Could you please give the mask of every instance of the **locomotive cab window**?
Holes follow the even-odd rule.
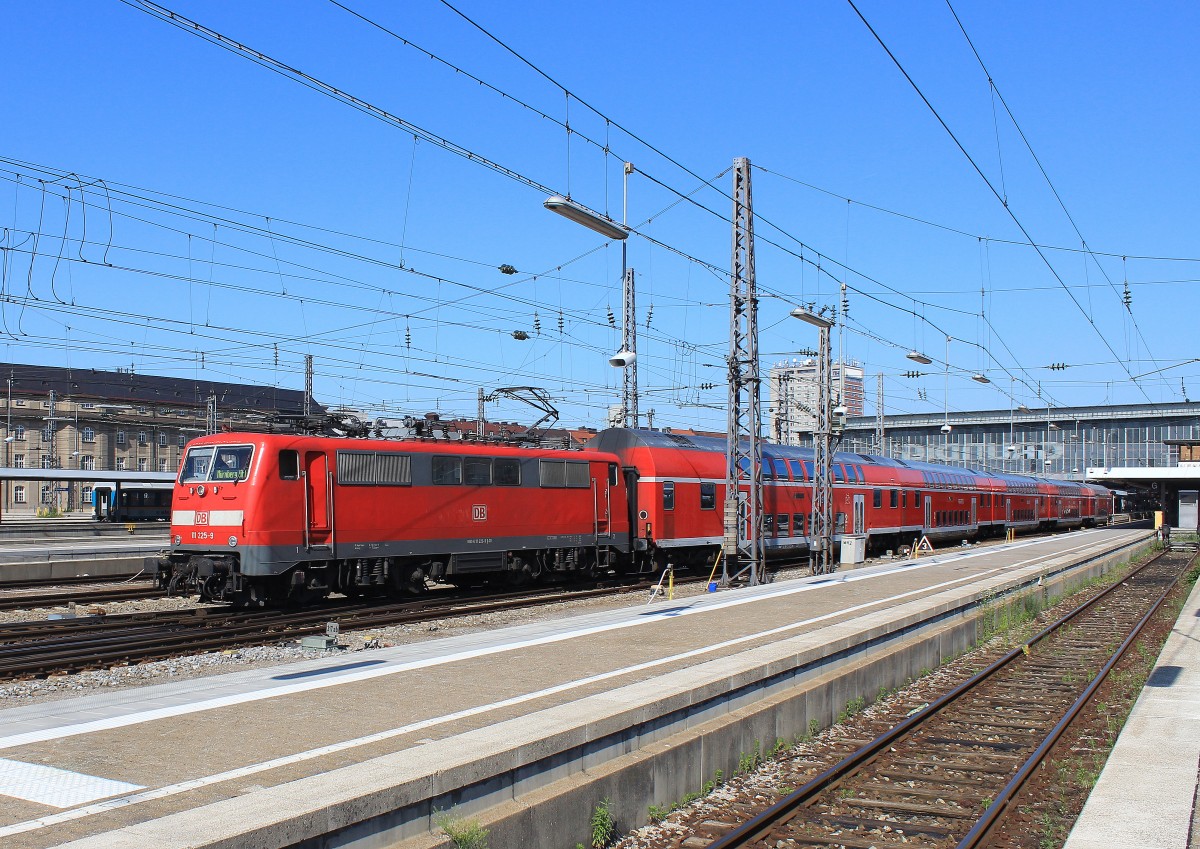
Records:
[[[715,509],[716,503],[716,484],[713,482],[700,482],[700,505],[701,509],[710,510]]]
[[[674,510],[675,502],[675,483],[672,481],[664,481],[662,490],[663,494],[663,511],[669,511]]]
[[[442,456],[434,455],[432,459],[432,482],[436,485],[460,485],[463,481],[463,475],[462,458],[458,457]]]
[[[297,480],[299,477],[299,459],[298,452],[294,450],[280,450],[278,460],[280,478],[284,480]]]
[[[247,479],[253,454],[253,446],[199,446],[189,450],[183,462],[179,482],[185,483],[209,481],[239,481]]]

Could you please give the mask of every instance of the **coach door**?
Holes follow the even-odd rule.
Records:
[[[973,527],[978,524],[977,513],[977,497],[971,497],[970,516],[970,523]]]
[[[315,548],[331,548],[332,538],[332,506],[331,483],[328,466],[328,457],[324,452],[310,452],[305,453],[304,473],[306,494],[305,501],[305,514],[306,547],[310,549]]]
[[[865,521],[865,496],[862,494],[855,494],[854,498],[852,516],[852,527],[849,533],[858,534],[863,534],[866,532]]]
[[[931,527],[932,509],[932,497],[927,495],[924,499],[924,527],[928,529]]]

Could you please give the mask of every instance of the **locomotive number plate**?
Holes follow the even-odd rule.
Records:
[[[487,520],[487,506],[478,504],[476,505],[472,505],[472,520],[478,522],[483,522]]]

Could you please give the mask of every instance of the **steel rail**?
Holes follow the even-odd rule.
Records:
[[[957,849],[973,849],[983,845],[995,828],[1003,819],[1022,788],[1034,771],[1041,765],[1064,732],[1088,703],[1115,666],[1125,655],[1141,634],[1145,627],[1161,608],[1180,580],[1179,576],[1164,589],[1148,612],[1142,617],[1122,643],[1047,736],[988,807],[982,816],[957,845]],[[1195,562],[1194,556],[1181,574],[1185,574]]]
[[[947,707],[1026,653],[1033,646],[1053,634],[1117,590],[1128,580],[1150,568],[1165,555],[1165,550],[1152,558],[1121,581],[1116,582],[1094,597],[1071,611],[1027,641],[913,715],[824,771],[756,816],[709,844],[707,849],[734,849],[766,837],[775,826],[795,810],[870,763],[873,759]]]

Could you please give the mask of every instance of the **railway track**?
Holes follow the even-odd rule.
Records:
[[[735,803],[727,817],[713,817],[698,826],[693,837],[708,840],[709,849],[744,847],[836,847],[850,849],[927,846],[968,848],[982,846],[1004,820],[1022,787],[1166,598],[1171,588],[1195,557],[1194,553],[1165,552],[952,690],[850,754],[757,815],[745,804]],[[747,820],[732,829],[723,819]]]
[[[446,591],[445,598],[427,597],[399,602],[349,601],[296,611],[199,607],[181,611],[160,611],[10,623],[0,627],[0,681],[111,667],[240,646],[269,644],[325,632],[327,622],[338,622],[340,630],[359,630],[414,623],[449,617],[459,617],[622,593],[647,591],[648,582],[581,590],[548,589],[516,595],[466,595]]]
[[[61,592],[48,592],[29,594],[12,594],[0,592],[0,611],[24,610],[75,605],[101,605],[111,602],[163,597],[164,591],[149,580],[138,580],[114,586],[110,581],[89,589]],[[90,578],[89,583],[98,584],[96,578]],[[85,583],[81,581],[73,583]]]

